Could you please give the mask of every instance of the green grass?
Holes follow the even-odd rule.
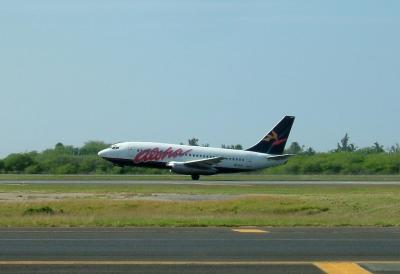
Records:
[[[26,194],[33,193],[55,193],[72,192],[104,194],[111,193],[128,193],[146,195],[153,193],[219,194],[232,195],[231,199],[214,201],[158,201],[136,200],[114,200],[100,197],[67,199],[56,201],[0,201],[0,226],[103,226],[110,227],[133,226],[241,226],[245,225],[266,226],[400,226],[400,186],[382,185],[266,185],[240,186],[208,185],[161,185],[87,184],[12,184],[10,185],[0,185],[0,192],[13,192]],[[237,194],[251,194],[248,196],[234,196]]]
[[[239,181],[400,181],[400,175],[281,175],[249,174],[241,173],[243,174],[238,174],[207,176],[202,176],[200,181],[224,181],[228,180]],[[35,180],[33,181],[50,181],[54,180],[65,181],[92,181],[121,181],[138,180],[145,181],[154,180],[181,181],[190,180],[190,176],[176,175],[172,174],[162,175],[40,175],[18,174],[0,174],[0,181],[13,181],[11,180],[20,181],[26,180],[27,181]]]
[[[396,185],[356,185],[352,184],[346,185],[336,185],[332,184],[320,185],[288,185],[290,184],[262,185],[238,184],[239,185],[206,184],[144,184],[106,184],[84,183],[85,184],[71,183],[43,184],[37,183],[33,184],[25,183],[11,183],[7,184],[0,184],[0,192],[46,193],[94,193],[98,194],[107,193],[121,193],[149,195],[153,193],[201,194],[223,194],[228,195],[251,194],[269,194],[292,195],[310,195],[325,194],[329,195],[338,194],[348,195],[353,194],[368,194],[372,193],[387,194],[396,193],[400,194],[400,186]]]

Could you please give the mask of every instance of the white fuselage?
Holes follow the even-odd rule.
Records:
[[[285,163],[288,159],[268,159],[270,155],[256,152],[239,150],[194,146],[181,145],[147,142],[124,142],[119,143],[99,152],[99,156],[117,164],[125,165],[167,168],[171,162],[180,162],[184,163],[199,160],[220,157],[224,157],[221,161],[213,166],[215,173],[224,173],[250,171],[279,165]]]

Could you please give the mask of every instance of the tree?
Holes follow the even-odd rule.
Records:
[[[4,165],[4,161],[0,159],[0,173],[4,172],[3,171]]]
[[[33,164],[29,166],[24,169],[24,173],[31,174],[37,174],[42,173],[42,169],[40,165],[38,164]]]
[[[60,142],[58,142],[55,146],[55,150],[64,150],[64,145]]]
[[[188,139],[188,145],[193,146],[199,146],[198,141],[199,143],[199,139],[192,137],[194,138]]]
[[[302,145],[301,147],[298,142],[292,142],[288,148],[287,148],[285,152],[289,154],[298,154],[302,153],[304,149]]]
[[[344,137],[341,139],[340,143],[337,144],[337,149],[334,151],[339,152],[354,152],[356,150],[356,146],[354,144],[350,143],[349,142],[350,138],[347,132]]]
[[[383,147],[383,145],[381,145],[377,142],[376,142],[371,146],[359,149],[356,151],[365,154],[369,154],[384,153],[385,151]]]
[[[385,152],[385,151],[383,147],[383,145],[381,145],[377,142],[375,142],[372,148],[373,148],[374,152],[377,153],[381,153]]]
[[[85,143],[84,145],[80,150],[80,154],[85,155],[97,155],[98,152],[110,146],[107,144],[101,141],[93,141],[93,140]]]
[[[243,150],[243,146],[240,144],[236,144],[234,147],[234,149],[239,150]]]
[[[315,155],[316,153],[316,152],[312,147],[308,147],[308,148],[301,153],[301,154],[308,155]]]
[[[33,154],[27,153],[17,153],[15,154],[11,154],[7,156],[4,160],[4,169],[5,171],[16,172],[23,172],[24,170],[35,162],[33,158]]]
[[[241,144],[231,145],[227,145],[223,144],[222,143],[221,148],[228,149],[243,150],[243,146]]]
[[[391,146],[389,149],[389,153],[400,153],[400,146],[397,142],[396,144]]]
[[[54,173],[59,174],[77,174],[78,169],[77,165],[75,165],[72,163],[67,163],[67,164],[59,166],[56,168]]]

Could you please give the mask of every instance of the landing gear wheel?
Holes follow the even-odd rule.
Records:
[[[199,180],[200,176],[201,175],[191,175],[192,180]]]

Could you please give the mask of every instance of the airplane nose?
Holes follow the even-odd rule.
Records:
[[[102,157],[106,157],[105,156],[107,149],[105,149],[101,150],[99,153],[98,151],[98,156]]]

